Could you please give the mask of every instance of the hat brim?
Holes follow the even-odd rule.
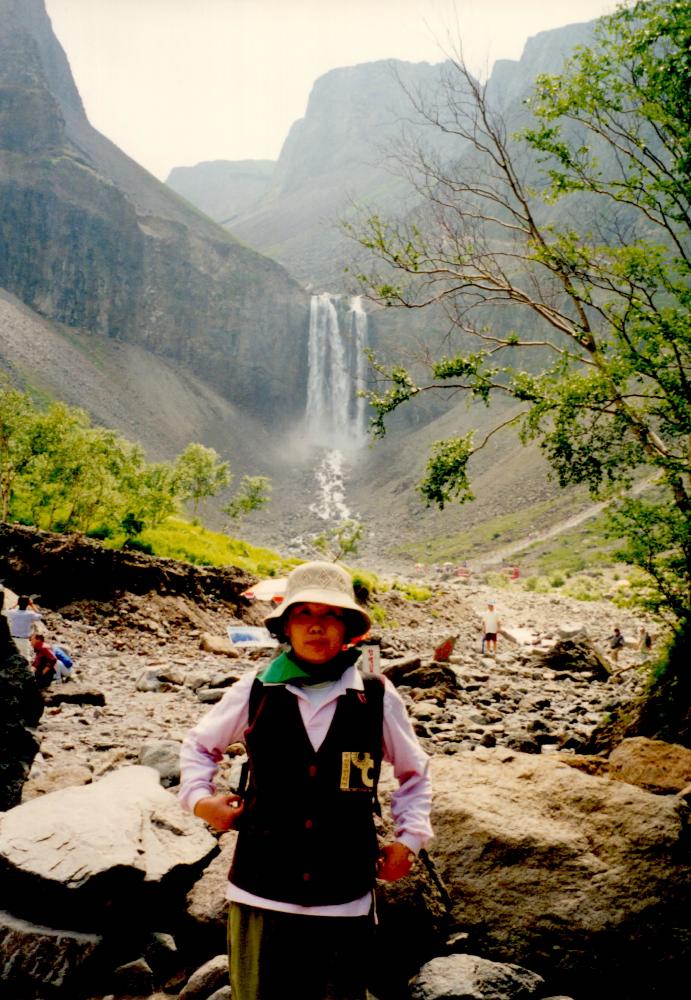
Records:
[[[346,638],[350,640],[366,634],[371,626],[371,619],[365,610],[345,595],[341,593],[320,588],[306,588],[291,595],[289,599],[285,599],[275,610],[265,617],[264,624],[271,633],[279,638],[285,638],[285,625],[287,614],[296,604],[309,603],[322,604],[343,609],[348,613]]]

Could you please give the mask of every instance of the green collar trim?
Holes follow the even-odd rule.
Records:
[[[324,664],[312,665],[299,660],[291,649],[279,654],[258,677],[261,682],[267,684],[284,684],[288,683],[303,684],[319,683],[336,680],[341,677],[345,670],[358,660],[362,651],[355,646],[339,653],[336,657]]]

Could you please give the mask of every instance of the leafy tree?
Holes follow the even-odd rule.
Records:
[[[32,440],[34,455],[22,485],[35,521],[53,529],[88,531],[97,524],[114,526],[119,525],[129,501],[133,482],[144,463],[141,447],[130,443],[113,431],[91,425],[88,415],[83,411],[55,402],[46,413],[37,417],[34,425]]]
[[[407,368],[371,361],[388,386],[371,394],[375,434],[384,434],[386,415],[418,395],[441,388],[486,402],[503,395],[517,406],[480,442],[471,434],[436,443],[420,490],[430,504],[472,498],[467,461],[503,426],[517,426],[523,440],[537,439],[562,486],[584,482],[597,497],[623,493],[643,468],[656,484],[648,496],[618,503],[616,528],[631,539],[626,556],[649,571],[658,606],[679,623],[691,615],[691,541],[689,527],[691,456],[690,205],[691,132],[688,102],[691,80],[691,14],[688,3],[647,0],[628,4],[598,22],[595,44],[576,51],[560,74],[540,77],[528,106],[533,120],[513,137],[460,57],[455,60],[443,107],[416,106],[431,124],[458,138],[460,159],[450,166],[419,147],[408,155],[404,166],[415,180],[424,205],[413,217],[391,221],[370,215],[354,234],[362,246],[381,262],[359,276],[368,295],[383,306],[444,309],[457,336],[457,349],[431,363],[432,379],[423,382]]]
[[[271,489],[270,478],[262,476],[250,476],[244,475],[239,487],[232,499],[227,505],[220,509],[227,514],[231,520],[236,521],[241,519],[253,511],[261,508],[269,502]]]
[[[175,475],[176,489],[183,500],[192,501],[193,517],[197,516],[199,505],[209,498],[215,496],[231,482],[231,476],[229,463],[221,461],[217,452],[213,449],[197,443],[190,443],[175,461]]]
[[[349,555],[356,555],[364,533],[364,525],[360,522],[350,519],[346,519],[339,524],[317,536],[312,540],[312,544],[317,552],[335,562],[339,561]]]
[[[162,523],[166,518],[176,513],[178,508],[176,475],[174,466],[168,462],[147,464],[142,468],[132,485],[132,491],[136,499],[134,508],[138,516],[148,526],[155,527]]]
[[[4,379],[0,384],[0,520],[7,521],[17,481],[32,458],[31,432],[34,416],[30,402],[24,394],[11,388]]]

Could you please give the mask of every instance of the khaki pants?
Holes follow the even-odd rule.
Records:
[[[370,917],[347,918],[294,915],[231,902],[228,923],[228,938],[231,993],[233,1000],[282,1000],[291,995],[303,1000],[367,1000],[366,984],[374,924]]]
[[[33,649],[28,638],[14,637],[12,638],[20,654],[28,660],[29,664],[33,661],[34,655]]]

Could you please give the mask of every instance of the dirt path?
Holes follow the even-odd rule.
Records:
[[[537,542],[543,542],[555,537],[587,521],[596,517],[606,509],[611,501],[603,501],[591,505],[579,512],[555,524],[541,532],[535,532],[517,541],[486,554],[479,558],[468,560],[468,567],[476,571],[500,564]],[[638,495],[652,484],[652,480],[648,479],[633,486],[629,492],[630,496]]]

